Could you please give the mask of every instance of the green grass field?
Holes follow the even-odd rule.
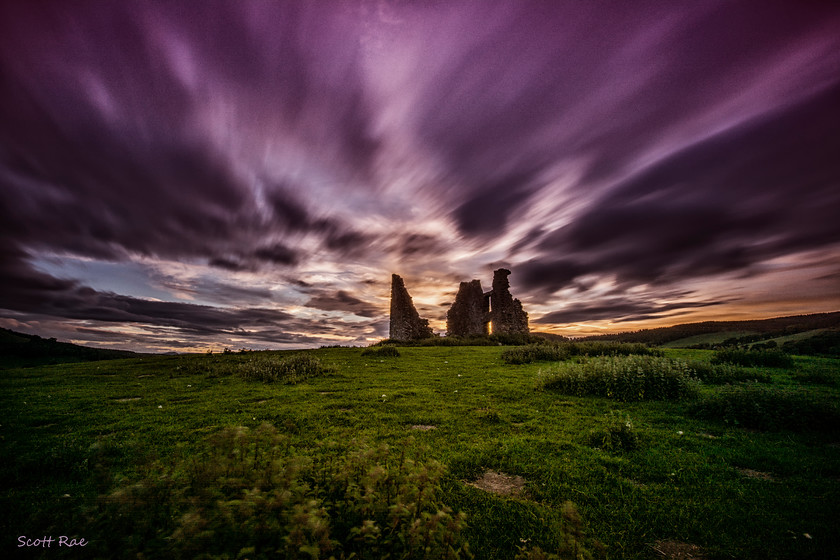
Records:
[[[2,494],[0,554],[4,557],[94,558],[100,540],[126,541],[119,554],[135,559],[144,545],[103,525],[97,498],[134,481],[159,479],[162,466],[207,460],[199,453],[208,437],[230,426],[258,427],[267,422],[278,429],[288,453],[312,454],[328,441],[344,447],[354,440],[407,451],[418,464],[440,461],[447,470],[437,482],[436,501],[467,515],[461,536],[477,559],[541,558],[535,547],[567,557],[662,558],[660,552],[697,546],[702,558],[835,558],[840,545],[840,435],[817,420],[785,429],[784,419],[770,432],[695,414],[696,403],[733,388],[701,384],[698,397],[681,401],[621,402],[605,398],[568,396],[543,388],[541,381],[557,364],[508,365],[499,358],[505,347],[400,347],[398,357],[361,356],[362,349],[334,348],[311,351],[330,371],[296,384],[265,383],[227,374],[253,355],[163,356],[0,371],[0,437]],[[773,382],[762,384],[762,391],[780,391],[836,406],[840,392],[840,360],[797,357],[795,370],[768,369]],[[522,477],[525,491],[516,496],[497,495],[467,484],[489,471]],[[18,547],[20,537],[62,536],[87,539],[88,547]],[[605,445],[603,436],[624,425],[634,445]],[[707,361],[713,353],[700,350],[665,350],[666,357]],[[242,557],[258,557],[254,551],[244,551]]]
[[[667,348],[685,348],[700,344],[719,344],[730,338],[737,338],[757,334],[755,331],[741,330],[743,331],[723,331],[696,335],[683,338],[663,344],[662,347]]]

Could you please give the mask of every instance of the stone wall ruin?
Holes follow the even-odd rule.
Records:
[[[405,286],[403,280],[398,274],[392,274],[390,313],[390,332],[389,339],[397,341],[410,341],[433,337],[434,333],[428,324],[428,320],[421,319]]]
[[[447,313],[447,336],[472,337],[493,334],[529,334],[528,315],[523,309],[520,301],[511,296],[508,277],[512,271],[503,268],[494,271],[492,290],[485,293],[479,280],[461,282],[454,302]],[[390,339],[397,341],[413,341],[434,336],[432,329],[428,325],[428,321],[420,318],[406,289],[402,278],[393,273],[392,278],[391,300]]]
[[[447,336],[485,336],[489,334],[490,301],[489,296],[484,294],[479,280],[473,280],[469,282],[461,282],[455,301],[447,312]]]
[[[490,313],[491,329],[493,334],[529,334],[528,315],[523,309],[520,301],[512,297],[509,288],[510,284],[508,278],[512,271],[503,268],[495,271],[490,296]]]

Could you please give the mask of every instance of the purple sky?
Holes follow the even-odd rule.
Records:
[[[390,273],[402,274],[420,312],[440,332],[459,281],[479,278],[488,290],[494,268],[509,267],[512,291],[530,314],[532,328],[569,335],[626,330],[711,319],[743,319],[840,310],[840,4],[816,1],[588,2],[256,2],[33,2],[21,0],[0,7],[0,326],[87,344],[147,351],[364,344],[386,336]]]

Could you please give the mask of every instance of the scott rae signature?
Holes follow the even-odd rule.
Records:
[[[78,546],[83,547],[89,543],[83,538],[73,538],[66,536],[59,536],[57,540],[50,536],[44,536],[40,538],[31,539],[24,535],[18,537],[18,548],[25,547],[34,547],[51,548],[54,542],[60,547],[74,547]]]

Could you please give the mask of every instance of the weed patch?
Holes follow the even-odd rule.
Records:
[[[601,342],[589,341],[585,342],[563,342],[556,344],[533,344],[509,349],[502,353],[501,358],[503,362],[511,364],[522,364],[540,361],[563,361],[575,356],[623,356],[635,354],[641,355],[662,356],[662,351],[637,343]]]
[[[690,368],[685,362],[652,356],[607,356],[592,358],[586,358],[577,363],[562,364],[544,374],[541,383],[544,388],[566,394],[580,396],[588,395],[605,397],[621,401],[666,400],[678,400],[695,396],[697,392],[696,380],[692,377]]]
[[[299,353],[284,358],[268,355],[250,357],[236,368],[237,375],[247,380],[261,381],[267,383],[278,382],[288,384],[296,384],[309,378],[323,375],[332,370],[323,366],[319,359],[307,353]]]
[[[737,366],[730,363],[722,363],[712,364],[708,362],[697,360],[688,361],[688,365],[693,375],[705,383],[712,384],[723,384],[749,381],[754,382],[767,383],[771,383],[771,376],[766,372],[754,369],[750,369]]]

